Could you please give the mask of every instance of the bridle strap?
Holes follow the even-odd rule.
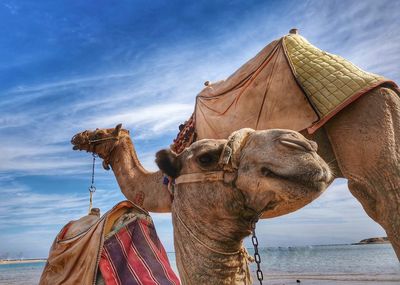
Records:
[[[189,183],[197,183],[217,181],[223,181],[225,172],[227,172],[227,168],[232,169],[232,167],[227,167],[230,163],[232,155],[232,150],[227,143],[224,147],[219,159],[218,164],[224,170],[216,171],[203,172],[184,174],[181,175],[175,179],[175,185]]]
[[[119,136],[117,137],[110,137],[104,138],[93,140],[89,140],[89,144],[92,144],[106,141],[111,140],[119,140],[120,137]]]
[[[212,172],[198,173],[192,173],[180,175],[179,177],[175,179],[175,185],[189,183],[197,183],[206,182],[219,181],[224,180],[224,172],[226,171],[210,171]]]

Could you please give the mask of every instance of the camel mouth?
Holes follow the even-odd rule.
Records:
[[[315,186],[311,188],[319,189],[323,188],[327,185],[329,184],[332,179],[332,175],[329,169],[330,168],[320,167],[322,168],[318,169],[301,174],[291,178],[288,179],[306,185],[311,185]]]
[[[261,172],[263,176],[269,178],[284,179],[288,179],[288,177],[286,177],[283,175],[277,174],[274,172],[269,168],[264,166],[264,167],[261,168]]]
[[[290,181],[297,184],[301,184],[307,186],[312,186],[311,189],[315,189],[317,191],[327,185],[332,181],[332,174],[329,168],[322,166],[317,169],[296,175],[283,174],[275,172],[268,167],[263,166],[261,169],[261,173],[264,177],[269,178]]]
[[[83,150],[88,141],[87,132],[87,131],[76,134],[72,137],[71,141],[70,141],[73,146],[72,149],[75,150]]]
[[[262,209],[262,212],[271,211],[275,210],[277,206],[278,206],[280,201],[278,200],[272,200],[268,202],[266,206]]]

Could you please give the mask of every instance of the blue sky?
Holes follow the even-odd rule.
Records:
[[[0,256],[45,257],[55,235],[64,223],[86,214],[88,195],[87,190],[90,180],[91,157],[85,153],[72,151],[69,141],[74,134],[85,129],[112,127],[121,122],[130,130],[140,158],[147,168],[155,170],[154,154],[157,150],[168,146],[176,134],[178,125],[192,114],[196,94],[201,90],[203,81],[224,79],[271,41],[284,35],[293,27],[297,27],[310,42],[323,49],[347,58],[368,71],[377,73],[399,82],[400,42],[399,1],[152,1],[17,1],[5,0],[0,2],[0,99]],[[369,219],[359,204],[349,193],[344,180],[339,180],[318,199],[300,211],[283,217],[260,222],[258,228],[262,246],[282,246],[352,242],[371,236],[384,235],[382,228]],[[104,212],[123,198],[118,189],[112,172],[106,172],[97,166],[95,204]],[[169,214],[154,214],[158,232],[167,250],[172,250],[172,227]]]

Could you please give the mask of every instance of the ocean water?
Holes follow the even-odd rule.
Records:
[[[264,274],[265,280],[263,284],[273,285],[292,284],[298,284],[297,280],[301,281],[301,284],[313,285],[344,284],[354,285],[369,284],[375,284],[379,285],[384,284],[391,285],[400,284],[400,265],[390,244],[377,244],[375,245],[345,245],[323,246],[264,248],[260,249],[262,264],[262,269]],[[23,264],[0,265],[0,284],[15,285],[26,285],[37,284],[45,263],[27,263]],[[176,263],[174,253],[169,253],[170,263],[176,271]],[[255,265],[251,264],[251,270],[254,275]],[[248,253],[253,254],[250,248]]]
[[[33,284],[38,284],[45,262],[36,262],[34,263],[7,264],[0,264],[0,283],[1,285],[5,284],[10,285],[20,285],[24,284],[28,285]]]

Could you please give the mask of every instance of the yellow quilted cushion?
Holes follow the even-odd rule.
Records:
[[[285,51],[293,72],[297,80],[311,101],[319,116],[322,118],[331,112],[338,106],[352,96],[358,94],[364,90],[377,85],[381,82],[386,81],[385,78],[362,70],[350,62],[339,56],[328,53],[317,48],[309,43],[306,39],[299,35],[291,34],[283,37],[283,43]]]

